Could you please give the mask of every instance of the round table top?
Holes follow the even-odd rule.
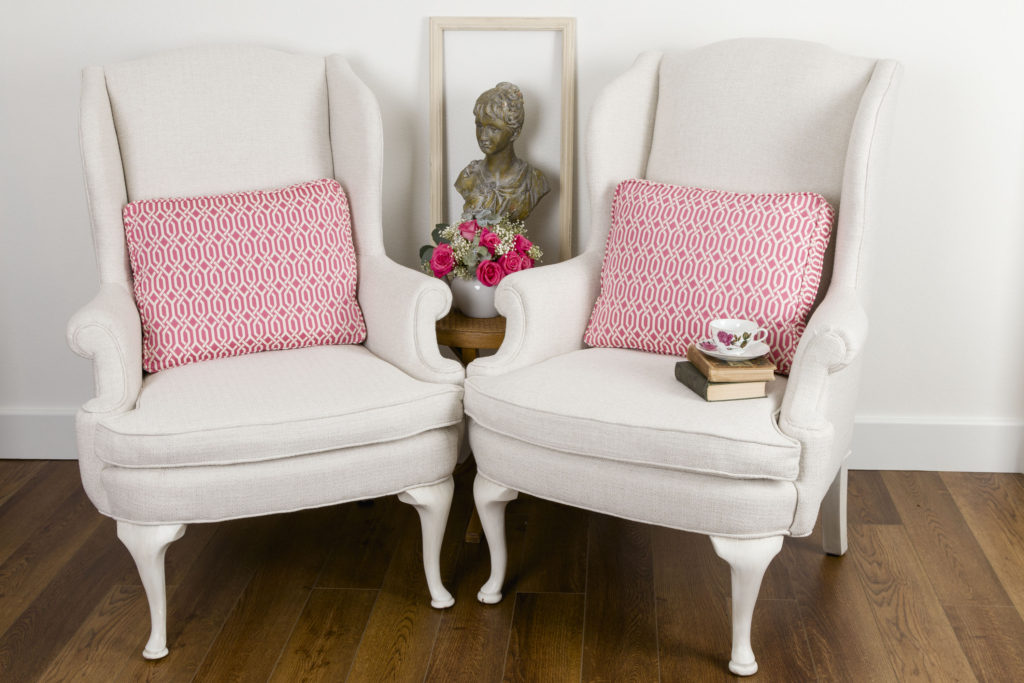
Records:
[[[474,318],[463,315],[459,310],[453,308],[448,315],[437,321],[436,328],[438,343],[447,346],[462,348],[485,349],[496,349],[500,346],[505,334],[506,319],[501,316],[489,318]]]

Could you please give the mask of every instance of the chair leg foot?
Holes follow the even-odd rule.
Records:
[[[847,532],[847,493],[848,471],[845,462],[841,467],[824,498],[821,507],[821,514],[823,538],[823,549],[828,555],[840,556],[844,555],[848,549]]]
[[[454,603],[454,598],[442,583],[440,568],[440,556],[443,538],[454,491],[454,481],[451,476],[436,484],[410,489],[399,494],[398,499],[413,506],[417,510],[421,522],[423,549],[423,563],[432,607],[440,609],[451,607]]]
[[[151,634],[142,654],[145,659],[160,659],[168,654],[166,643],[166,609],[165,554],[169,545],[184,534],[186,526],[182,524],[158,525],[142,525],[119,521],[117,525],[117,536],[126,547],[135,561],[149,605],[151,620]]]
[[[717,555],[729,563],[731,569],[732,617],[732,647],[729,670],[736,675],[747,676],[757,672],[757,665],[751,645],[751,626],[753,613],[763,576],[771,561],[782,547],[782,536],[754,539],[737,539],[712,536],[711,541]]]
[[[507,503],[518,497],[518,492],[490,481],[478,474],[474,482],[474,498],[483,531],[488,544],[491,562],[491,573],[489,578],[477,594],[478,601],[487,604],[497,604],[502,598],[501,591],[507,569],[507,551],[505,533],[505,511]]]

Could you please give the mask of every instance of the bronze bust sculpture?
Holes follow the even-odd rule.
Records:
[[[550,186],[544,174],[515,155],[513,144],[521,132],[525,116],[522,92],[516,85],[505,81],[479,95],[474,107],[477,141],[486,158],[470,162],[457,178],[454,186],[465,200],[463,215],[467,217],[488,211],[497,216],[507,215],[516,220],[525,220],[543,196],[549,192]]]

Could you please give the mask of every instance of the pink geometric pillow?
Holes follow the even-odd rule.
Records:
[[[193,362],[269,350],[363,342],[367,332],[356,297],[357,274],[347,198],[336,180],[324,179],[276,190],[243,192],[215,196],[141,200],[124,206],[123,219],[143,332],[143,369],[153,372]]]
[[[601,274],[601,288],[583,340],[589,345],[635,349],[682,356],[690,343],[709,337],[708,324],[714,318],[748,318],[768,329],[769,356],[781,374],[787,374],[818,290],[834,212],[824,197],[814,193],[746,194],[674,186],[642,180],[628,180],[618,184],[612,206],[612,219]]]

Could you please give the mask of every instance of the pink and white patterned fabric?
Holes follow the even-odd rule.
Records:
[[[823,196],[813,193],[747,194],[683,187],[633,179],[618,184],[612,206],[612,219],[601,274],[601,289],[583,339],[590,346],[626,348],[683,356],[689,344],[709,337],[709,322],[717,317],[751,319],[768,330],[769,356],[781,374],[787,374],[817,293],[834,211]]]
[[[243,192],[215,196],[140,200],[125,205],[123,219],[143,332],[143,368],[149,373],[193,362],[257,352],[320,345],[363,342],[367,330],[356,298],[357,270],[347,199],[337,180],[323,179],[276,190]]]

